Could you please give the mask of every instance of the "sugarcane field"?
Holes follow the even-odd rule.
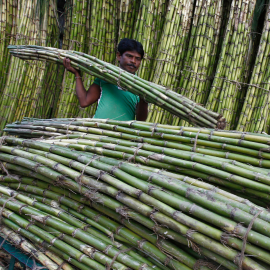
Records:
[[[111,270],[270,270],[270,0],[0,0],[0,270]]]

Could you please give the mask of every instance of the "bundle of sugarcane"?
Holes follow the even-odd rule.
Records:
[[[20,249],[25,253],[36,259],[36,260],[41,262],[43,266],[50,270],[64,269],[68,269],[70,270],[74,269],[69,264],[65,262],[59,257],[53,253],[49,251],[47,251],[43,252],[42,248],[36,246],[23,237],[22,236],[22,235],[17,233],[11,229],[7,226],[1,224],[0,229],[0,234],[4,236],[5,240],[7,240],[13,244],[11,245],[13,245]],[[18,225],[17,230],[20,230],[20,227]]]
[[[257,132],[261,133],[263,131],[268,132],[269,126],[268,127],[269,102],[270,98],[269,94],[270,86],[270,76],[269,53],[270,31],[269,23],[270,25],[270,5],[268,4],[264,25],[255,64],[253,71],[252,76],[250,80],[248,90],[246,95],[245,100],[241,113],[237,128],[238,130],[243,131]]]
[[[27,116],[41,116],[34,114],[42,111],[41,107],[45,104],[47,104],[42,97],[42,88],[44,76],[46,68],[46,62],[33,61],[29,63],[16,58],[12,58],[7,73],[6,85],[3,89],[3,97],[1,101],[0,112],[0,117],[1,121],[0,128],[1,131],[6,122],[13,121],[14,117],[17,119],[22,118],[22,115]],[[47,42],[48,32],[49,1],[42,1],[38,0],[32,1],[27,0],[18,2],[17,16],[14,18],[15,22],[14,33],[16,37],[14,40],[15,44],[26,44],[41,45],[39,44],[47,45],[52,43]]]
[[[103,156],[92,154],[89,146],[82,146],[83,151],[77,151],[74,143],[71,148],[42,142],[9,137],[3,137],[0,152],[1,165],[6,174],[1,177],[2,185],[8,185],[12,190],[0,186],[1,196],[0,201],[4,224],[14,223],[31,232],[75,259],[81,258],[80,262],[85,264],[88,257],[82,254],[90,255],[94,261],[102,264],[115,262],[133,269],[139,269],[143,263],[147,263],[146,269],[150,269],[151,265],[140,258],[136,258],[129,254],[121,254],[129,247],[135,247],[148,254],[147,261],[151,257],[156,259],[158,268],[163,269],[162,263],[169,269],[196,269],[203,262],[194,260],[195,254],[186,248],[187,246],[228,269],[268,269],[270,262],[269,257],[270,232],[269,213],[266,208],[260,207],[246,200],[219,189],[211,190],[203,187],[199,188],[185,180],[197,181],[188,177],[182,181],[164,173],[155,173],[145,168],[137,167],[130,163],[132,159],[137,159],[145,150],[137,149],[132,155],[111,151],[123,159],[130,157],[129,162]],[[106,232],[121,243],[125,243],[125,248],[117,250],[112,241],[101,235]],[[230,173],[232,181],[236,179],[244,181],[245,177]],[[152,157],[161,163],[160,155],[152,153]],[[223,167],[232,170],[234,165],[223,163]],[[193,163],[194,170],[204,167],[198,163]],[[99,228],[98,234],[86,224]],[[99,148],[103,155],[107,155],[110,151]],[[60,205],[60,209],[52,208],[56,201]],[[255,174],[259,182],[263,178],[261,174]],[[176,158],[170,157],[171,165],[175,164]],[[212,167],[212,173],[218,173],[219,169]],[[14,189],[25,192],[20,196]],[[236,173],[245,171],[238,167]],[[269,188],[269,184],[259,184],[264,186]],[[65,212],[69,211],[76,219]],[[197,154],[193,157],[197,162]],[[149,154],[148,160],[152,160]],[[80,251],[74,251],[80,247]],[[105,258],[101,262],[100,257]]]
[[[147,81],[140,78],[113,65],[86,54],[74,51],[67,51],[48,47],[32,46],[9,46],[10,52],[13,55],[22,59],[29,60],[44,60],[56,62],[62,62],[65,56],[71,58],[71,65],[76,68],[86,72],[98,78],[103,79],[122,88],[142,97],[147,101],[157,105],[191,123],[197,126],[224,128],[225,119],[219,114],[208,110],[183,96],[172,91],[164,87]]]
[[[119,1],[113,0],[107,1],[91,1],[89,4],[89,10],[87,13],[88,21],[89,21],[86,27],[86,31],[88,36],[87,40],[82,36],[86,44],[85,51],[90,55],[94,56],[103,60],[107,62],[114,63],[115,59],[116,51],[116,46],[118,26],[118,9]],[[86,108],[80,108],[77,98],[75,94],[75,81],[73,87],[69,89],[69,93],[66,93],[67,98],[69,98],[73,104],[68,108],[66,110],[66,115],[70,115],[84,117],[93,117],[95,113],[96,109],[96,104],[92,104],[92,105]],[[83,77],[84,85],[87,90],[94,81],[94,77],[86,73],[83,73]],[[63,100],[63,105],[64,107],[67,101]],[[68,75],[72,77],[71,73]],[[58,117],[63,115],[61,113]]]
[[[149,80],[152,71],[152,67],[156,58],[157,45],[159,44],[167,9],[166,8],[166,1],[164,0],[151,1],[145,0],[141,0],[139,10],[135,23],[133,35],[132,38],[142,43],[144,50],[144,59],[138,71],[138,75],[145,80]]]
[[[245,83],[247,81],[246,74],[246,62],[249,57],[248,55],[251,51],[249,49],[251,42],[251,28],[254,10],[256,1],[254,0],[249,1],[241,0],[233,0],[231,6],[230,14],[222,47],[216,71],[207,102],[206,108],[222,113],[226,119],[226,129],[233,129],[237,121],[237,114],[239,103],[239,98],[241,94],[242,87],[241,83]]]
[[[56,111],[59,98],[61,91],[61,86],[64,73],[64,69],[63,65],[55,65],[49,62],[46,65],[42,79],[36,95],[33,99],[32,107],[31,116],[48,118],[57,116]],[[47,35],[43,37],[42,44],[47,46],[60,47],[59,40],[60,31],[61,27],[58,17],[57,6],[57,0],[52,0],[45,3],[49,6],[45,8],[48,10],[48,16],[47,20],[43,20],[44,30],[47,26]]]
[[[88,151],[95,153],[128,160],[136,154],[135,159],[137,163],[171,171],[172,172],[181,174],[180,179],[187,181],[186,175],[202,179],[207,182],[224,188],[235,194],[241,193],[258,204],[265,206],[269,203],[269,195],[268,176],[270,165],[269,143],[270,139],[268,135],[247,134],[243,133],[218,131],[199,128],[178,127],[162,125],[156,125],[144,122],[133,121],[129,122],[95,119],[63,119],[39,120],[34,121],[26,119],[20,123],[7,125],[4,131],[11,135],[19,135],[25,138],[38,137],[55,138],[49,142],[80,150]],[[201,181],[197,181],[194,185],[205,186]]]
[[[32,84],[36,79],[36,84],[34,84],[31,95],[27,90],[28,94],[28,98],[25,98],[22,103],[21,102],[17,108],[16,119],[20,119],[23,116],[32,116],[41,118],[43,117],[45,118],[50,117],[54,106],[55,106],[60,94],[60,78],[62,79],[64,68],[59,65],[55,65],[52,63],[48,62],[41,65],[37,62],[38,68],[32,73],[33,79]],[[53,0],[42,2],[40,9],[41,16],[40,21],[40,40],[39,44],[43,46],[50,46],[59,47],[59,24],[57,16],[57,1]]]
[[[190,40],[187,53],[185,59],[180,81],[177,91],[198,103],[205,104],[211,84],[213,74],[215,71],[215,65],[216,59],[219,53],[218,48],[219,41],[221,28],[222,22],[225,18],[223,10],[224,6],[224,2],[231,2],[229,1],[222,1],[218,0],[214,1],[210,1],[200,0],[202,1],[197,1],[193,17]],[[174,125],[178,125],[179,119],[175,118]],[[184,120],[179,124],[184,125]]]
[[[140,1],[132,0],[122,0],[120,1],[119,10],[119,15],[118,13],[119,19],[118,17],[119,22],[118,37],[118,44],[122,38],[132,38],[133,33],[135,24],[136,17],[139,12]]]
[[[89,24],[90,2],[81,0],[71,0],[66,3],[65,7],[67,20],[66,23],[66,29],[65,38],[63,41],[63,48],[67,48],[69,49],[78,51],[83,53],[88,51],[89,35]],[[73,117],[78,115],[79,109],[79,104],[77,99],[75,90],[76,80],[73,74],[66,70],[65,70],[60,97],[59,99],[57,111],[57,117]]]
[[[0,83],[1,87],[0,90],[0,96],[1,98],[2,94],[6,81],[7,77],[6,71],[7,72],[9,66],[10,60],[10,56],[8,53],[7,46],[12,43],[14,42],[14,30],[16,29],[15,18],[17,14],[17,12],[18,6],[17,8],[18,2],[16,1],[9,1],[5,0],[0,2],[0,31],[1,35],[0,44]]]
[[[180,1],[173,0],[169,1],[164,25],[157,52],[156,59],[153,65],[153,68],[150,80],[157,84],[160,84],[166,87],[174,87],[175,81],[178,80],[179,70],[181,69],[187,43],[187,39],[190,28],[194,1],[185,1],[187,0]],[[156,106],[152,105],[147,120],[158,123],[161,122],[169,122],[168,118],[168,113]]]

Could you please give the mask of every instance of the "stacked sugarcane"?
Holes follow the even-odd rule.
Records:
[[[65,10],[66,18],[66,22],[65,26],[66,30],[66,33],[64,32],[63,48],[74,50],[81,52],[87,52],[89,39],[89,24],[90,2],[81,0],[71,0],[66,2]],[[75,76],[71,73],[69,71],[65,70],[64,76],[62,84],[62,89],[61,94],[59,98],[58,106],[57,117],[73,117],[78,115],[79,110],[79,106],[75,90],[76,81]]]
[[[152,69],[157,60],[156,58],[157,48],[158,45],[161,41],[161,35],[166,14],[167,8],[166,9],[167,4],[165,0],[150,1],[146,0],[141,0],[139,9],[135,23],[133,35],[132,38],[142,43],[144,50],[145,54],[138,73],[139,76],[144,79],[149,80],[151,75]]]
[[[25,99],[25,104],[21,104],[17,109],[17,112],[20,113],[20,117],[16,115],[16,119],[21,118],[25,115],[37,117],[42,118],[42,117],[46,118],[50,116],[53,110],[53,107],[55,107],[60,94],[60,87],[61,83],[60,78],[62,78],[63,72],[63,67],[59,65],[54,65],[48,62],[49,63],[43,63],[33,74],[33,78],[37,77],[36,78],[36,83],[33,93],[30,97],[30,102]],[[42,2],[40,9],[41,16],[40,21],[41,21],[40,30],[40,44],[43,46],[50,46],[59,47],[59,24],[57,16],[57,1],[53,0]]]
[[[156,59],[153,65],[153,68],[150,80],[157,84],[160,84],[164,86],[173,88],[176,80],[178,80],[179,70],[181,69],[189,32],[192,16],[193,7],[194,1],[175,1],[169,1],[164,25],[157,52]],[[171,114],[165,112],[156,106],[152,105],[148,116],[148,121],[159,123],[160,122],[169,122],[167,116]]]
[[[31,259],[29,258],[30,261],[33,261],[33,258],[35,258],[33,265],[40,266],[38,267],[45,266],[47,269],[52,270],[63,269],[70,270],[74,269],[74,268],[54,253],[43,248],[39,246],[33,244],[25,238],[20,234],[17,233],[13,230],[9,228],[9,227],[2,224],[0,227],[0,235],[4,237],[5,240],[9,241],[13,245],[20,249],[25,253],[31,255]],[[37,265],[36,261],[41,261],[43,265]],[[18,231],[20,227],[18,225],[17,229]],[[3,269],[5,268],[0,268]]]
[[[215,175],[217,181],[239,186],[259,197],[262,205],[269,194],[269,155],[266,148],[269,137],[250,134],[234,133],[184,127],[180,130],[173,126],[151,125],[138,122],[99,121],[88,119],[67,119],[36,121],[25,120],[17,126],[18,135],[23,133],[23,125],[26,129],[39,130],[41,136],[51,136],[51,131],[65,135],[44,140],[32,140],[10,137],[1,137],[0,158],[3,173],[1,179],[3,186],[0,187],[3,224],[25,236],[30,233],[35,235],[31,238],[40,238],[39,243],[44,242],[59,249],[64,256],[72,258],[94,269],[104,269],[90,265],[89,258],[94,263],[115,265],[115,269],[139,269],[144,262],[146,270],[153,263],[160,269],[200,269],[208,269],[217,269],[220,264],[227,269],[269,269],[270,219],[267,209],[243,198],[196,179],[202,175]],[[254,158],[259,147],[261,159]],[[175,173],[156,169],[174,170],[182,174]],[[199,148],[199,145],[209,145],[211,148]],[[141,252],[146,253],[148,259],[142,258]],[[196,177],[192,178],[189,171],[193,171]],[[193,151],[188,149],[193,142]],[[223,149],[230,152],[218,150],[218,146]],[[218,264],[214,267],[212,259]],[[105,236],[111,236],[111,240]]]
[[[219,53],[218,48],[219,39],[223,37],[220,34],[222,22],[225,18],[223,8],[229,1],[207,1],[204,0],[196,2],[196,7],[194,13],[188,50],[186,55],[182,72],[180,78],[179,88],[178,92],[184,95],[198,103],[205,104],[211,84],[213,80],[211,79],[215,70],[215,65],[216,59]],[[175,118],[174,125],[178,125],[179,119]],[[184,120],[179,124],[184,125]]]
[[[113,65],[86,54],[74,51],[67,51],[48,47],[32,46],[9,46],[11,54],[22,59],[29,60],[44,60],[63,63],[64,57],[69,57],[71,60],[71,65],[74,67],[92,75],[98,78],[103,79],[111,83],[119,86],[123,89],[131,92],[150,102],[159,106],[194,125],[216,128],[224,128],[225,119],[220,114],[209,111],[185,97],[170,90],[162,86],[144,80]]]
[[[64,72],[64,68],[62,64],[60,65],[55,65],[52,63],[46,63],[46,65],[41,83],[39,87],[38,95],[34,99],[34,104],[32,112],[30,115],[34,115],[34,117],[42,117],[43,114],[45,118],[52,117],[56,117],[56,110],[61,90],[61,86]],[[48,5],[48,20],[43,20],[44,28],[48,27],[47,32],[47,36],[42,40],[42,44],[47,44],[47,46],[51,46],[59,48],[60,44],[59,45],[60,24],[58,16],[57,7],[57,1],[49,1],[45,3]],[[61,13],[60,16],[64,16]]]
[[[246,69],[246,65],[249,58],[251,39],[251,29],[254,10],[256,1],[250,0],[251,1],[241,0],[233,0],[232,3],[229,17],[218,63],[209,95],[206,107],[209,109],[222,113],[226,119],[226,129],[233,129],[237,123],[238,119],[237,113],[238,111],[240,97],[243,95],[244,88],[242,84],[247,82]]]
[[[92,2],[90,19],[89,48],[88,54],[96,57],[110,63],[115,63],[116,50],[117,44],[118,21],[119,5],[119,1],[115,0],[106,1],[94,1]],[[84,109],[80,109],[79,116],[84,117],[93,117],[96,111],[97,103],[96,103]],[[95,78],[86,73],[84,81],[87,90],[93,82]]]
[[[46,62],[40,62],[38,61],[29,63],[12,57],[9,64],[6,64],[8,60],[4,61],[5,65],[5,69],[6,83],[0,86],[3,90],[0,107],[0,117],[1,121],[0,130],[4,127],[5,123],[11,121],[15,118],[17,119],[23,116],[40,116],[48,117],[48,115],[42,112],[47,110],[42,108],[49,103],[47,99],[53,95],[44,95],[46,88],[44,85],[44,76],[49,68],[46,64]],[[10,40],[11,43],[20,44],[47,45],[52,46],[52,32],[56,23],[55,14],[54,16],[52,5],[55,1],[39,1],[41,0],[31,1],[26,0],[24,1],[14,1],[18,4],[17,8],[14,6],[12,15],[10,14],[14,24],[12,32],[14,39]],[[17,13],[17,17],[13,15]],[[9,1],[11,4],[13,1]]]
[[[270,6],[268,5],[265,19],[264,24],[264,28],[262,34],[254,68],[249,84],[248,90],[246,95],[245,100],[237,127],[238,130],[243,131],[257,132],[259,133],[263,132],[268,132],[269,128],[269,102],[270,98],[269,94],[270,86],[270,75],[269,54],[269,50],[268,45],[270,41]]]
[[[121,0],[120,3],[119,8],[119,12],[118,17],[119,15],[118,21],[119,19],[118,39],[118,44],[122,38],[132,38],[136,21],[136,17],[138,16],[139,12],[140,5],[140,1],[132,0]]]
[[[51,142],[79,150],[88,149],[94,153],[107,155],[128,160],[136,153],[136,162],[154,167],[168,170],[172,172],[199,178],[203,180],[228,190],[233,193],[240,193],[259,204],[266,206],[269,202],[268,188],[265,181],[260,179],[268,176],[270,165],[270,157],[268,144],[270,140],[269,135],[261,135],[218,131],[200,128],[167,126],[163,125],[154,125],[149,123],[136,121],[126,122],[110,120],[90,119],[65,119],[37,120],[26,119],[22,122],[7,125],[4,131],[11,135],[19,135],[25,138],[37,137],[54,138]],[[232,175],[238,170],[241,177]],[[257,180],[259,183],[247,179]],[[169,159],[166,155],[174,157]]]
[[[115,60],[118,25],[117,15],[118,17],[118,1],[114,0],[92,1],[74,1],[76,0],[68,2],[65,8],[68,15],[67,18],[66,34],[63,44],[63,49],[69,49],[87,53],[112,64]],[[96,109],[96,103],[86,109],[80,108],[75,90],[76,80],[74,75],[66,70],[63,82],[63,87],[59,103],[57,117],[72,117],[76,116],[87,117],[93,117]],[[82,72],[81,76],[83,79],[84,85],[87,90],[94,81],[94,77],[86,73]]]
[[[16,17],[18,5],[17,1],[10,1],[4,0],[6,1],[1,1],[0,6],[0,31],[1,35],[0,44],[0,84],[1,86],[0,91],[0,95],[1,97],[7,78],[6,73],[8,69],[10,61],[10,55],[8,52],[7,47],[9,44],[14,43],[16,24],[14,22]]]
[[[55,188],[51,191],[46,191],[46,187],[51,186],[44,181],[38,180],[28,177],[14,175],[11,177],[1,177],[3,183],[0,187],[1,193],[0,204],[6,203],[2,211],[2,217],[4,226],[16,231],[36,244],[41,245],[58,255],[80,269],[115,269],[149,269],[176,269],[192,269],[186,265],[194,266],[198,262],[194,257],[169,241],[164,239],[159,241],[160,246],[167,250],[171,248],[180,259],[173,258],[159,250],[155,243],[157,240],[157,236],[152,236],[150,230],[136,222],[132,221],[127,225],[128,220],[121,220],[121,215],[95,202],[89,207],[89,199],[74,193],[69,199],[64,197],[69,193],[65,190],[60,188]],[[21,177],[20,183],[24,189],[19,188],[19,192],[5,187],[6,185],[16,187],[19,183],[14,183],[14,179]],[[198,269],[210,269],[205,266]],[[181,258],[186,264],[180,262]],[[45,196],[40,196],[43,191]],[[12,199],[11,204],[7,199]],[[165,261],[164,265],[159,261]],[[88,189],[82,187],[83,191]],[[46,179],[49,183],[51,179]],[[16,197],[14,200],[10,196]],[[24,209],[20,211],[22,205]],[[28,182],[29,185],[23,184]],[[42,178],[42,175],[37,175]]]

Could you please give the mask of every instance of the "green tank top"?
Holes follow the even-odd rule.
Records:
[[[96,78],[94,83],[100,86],[101,90],[101,95],[99,99],[97,109],[94,118],[105,119],[110,119],[123,121],[127,121],[134,120],[136,112],[136,107],[139,101],[139,96],[133,94],[127,91],[122,90],[121,88],[116,85],[112,84],[100,79]]]

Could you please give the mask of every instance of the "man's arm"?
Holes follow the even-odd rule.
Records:
[[[63,63],[66,69],[74,74],[76,79],[76,93],[81,107],[83,108],[88,106],[96,102],[100,97],[101,90],[99,85],[95,84],[91,84],[87,92],[83,84],[80,72],[76,69],[70,66],[70,59],[66,58],[64,58]]]
[[[145,102],[141,97],[140,100],[137,106],[136,111],[136,120],[141,121],[145,121],[147,119],[148,111],[148,104],[149,103]]]

